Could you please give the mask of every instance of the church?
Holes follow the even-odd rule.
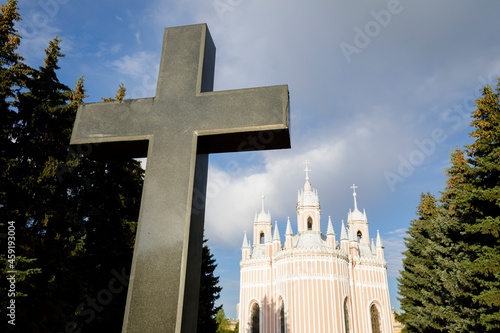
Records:
[[[240,274],[239,333],[324,333],[328,332],[349,333],[392,333],[391,309],[383,244],[377,230],[376,242],[370,241],[368,223],[366,212],[358,209],[356,197],[356,186],[353,185],[354,209],[348,212],[347,227],[342,220],[339,242],[329,216],[326,234],[321,233],[320,213],[321,209],[317,190],[313,189],[309,181],[309,171],[306,164],[306,180],[303,188],[299,190],[296,209],[297,214],[296,235],[288,217],[284,243],[282,243],[277,223],[273,229],[270,213],[265,211],[263,195],[261,212],[255,215],[253,226],[253,247],[244,233]]]

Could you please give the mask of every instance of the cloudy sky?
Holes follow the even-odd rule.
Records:
[[[385,246],[392,306],[398,308],[396,279],[401,263],[405,232],[413,218],[422,192],[437,194],[443,188],[445,179],[443,171],[448,165],[450,149],[469,143],[469,116],[480,87],[500,76],[500,26],[498,18],[500,3],[492,1],[391,1],[208,0],[157,1],[99,0],[26,0],[20,2],[20,11],[24,21],[17,26],[24,38],[21,52],[33,67],[41,64],[48,41],[58,34],[66,57],[61,61],[60,80],[71,87],[84,74],[89,95],[86,102],[95,102],[114,95],[121,81],[126,85],[128,98],[153,97],[155,92],[164,28],[206,22],[217,47],[215,90],[221,90],[287,84],[290,92],[292,149],[254,153],[222,154],[210,156],[206,236],[218,263],[217,273],[224,289],[220,300],[228,316],[235,317],[238,298],[240,248],[244,231],[251,232],[254,213],[260,210],[262,193],[266,196],[265,205],[277,222],[283,238],[287,216],[291,217],[293,229],[297,230],[295,216],[296,192],[304,183],[304,161],[309,159],[311,184],[319,191],[322,213],[322,230],[326,233],[326,223],[331,215],[337,235],[353,203],[351,184],[357,184],[358,207],[366,209],[372,238],[379,229]]]

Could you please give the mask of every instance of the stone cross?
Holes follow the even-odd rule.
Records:
[[[82,104],[78,110],[70,144],[91,144],[93,156],[120,157],[147,157],[147,163],[123,327],[123,332],[196,332],[198,299],[204,224],[205,199],[209,153],[290,148],[289,125],[289,98],[287,85],[213,92],[213,82],[215,63],[215,47],[206,24],[165,29],[160,69],[155,97],[102,103]]]

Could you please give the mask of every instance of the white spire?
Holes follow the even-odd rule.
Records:
[[[343,219],[342,221],[341,230],[341,240],[348,239],[344,223]]]
[[[379,230],[377,230],[376,246],[378,248],[382,248],[383,246],[381,238],[379,232]]]
[[[311,191],[311,185],[309,181],[309,171],[311,171],[308,167],[308,165],[310,162],[306,160],[304,163],[306,164],[306,167],[304,171],[305,171],[306,175],[305,179],[306,181],[304,185],[304,190],[307,191]]]
[[[275,227],[274,231],[273,240],[277,240],[280,241],[279,229],[278,228],[277,221],[275,221]]]
[[[327,235],[335,235],[331,220],[331,219],[330,215],[329,218],[327,230]]]
[[[357,196],[355,189],[356,191],[356,188],[359,188],[353,184],[351,187],[353,189],[354,205],[354,209],[355,211],[358,210],[357,205],[356,195]]]
[[[348,216],[348,221],[367,221],[366,214],[366,213],[363,209],[363,214],[358,208],[357,203],[357,199],[356,188],[358,188],[359,187],[353,184],[351,187],[353,189],[354,205],[354,210],[349,209]]]
[[[306,169],[304,170],[306,173],[306,179],[305,177],[306,182],[309,182],[309,176],[308,172],[312,170],[310,170],[308,169],[308,165],[310,162],[306,160],[304,163],[306,165]]]
[[[266,196],[262,195],[262,204],[261,211],[258,215],[256,212],[256,214],[254,222],[271,222],[271,216],[270,212],[266,213],[265,210],[264,201],[265,203],[265,197]]]
[[[242,245],[242,248],[245,248],[250,247],[250,246],[247,239],[246,230],[244,233],[244,237]]]
[[[290,222],[290,218],[288,216],[287,223],[286,231],[285,235],[293,235],[292,227]]]

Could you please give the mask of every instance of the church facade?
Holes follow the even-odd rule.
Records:
[[[297,231],[295,235],[289,218],[285,233],[285,240],[282,244],[277,224],[273,229],[270,213],[264,211],[264,196],[262,200],[262,211],[255,215],[253,225],[253,245],[251,245],[245,232],[242,248],[242,259],[240,263],[240,280],[239,333],[324,333],[328,332],[349,333],[393,333],[391,311],[384,251],[381,239],[377,230],[376,242],[370,241],[368,223],[366,213],[359,210],[357,206],[355,187],[353,184],[354,210],[349,210],[346,229],[343,220],[339,241],[329,216],[326,235],[321,233],[320,226],[320,204],[317,190],[311,187],[306,166],[306,180],[303,189],[299,190],[296,209],[297,215]]]

